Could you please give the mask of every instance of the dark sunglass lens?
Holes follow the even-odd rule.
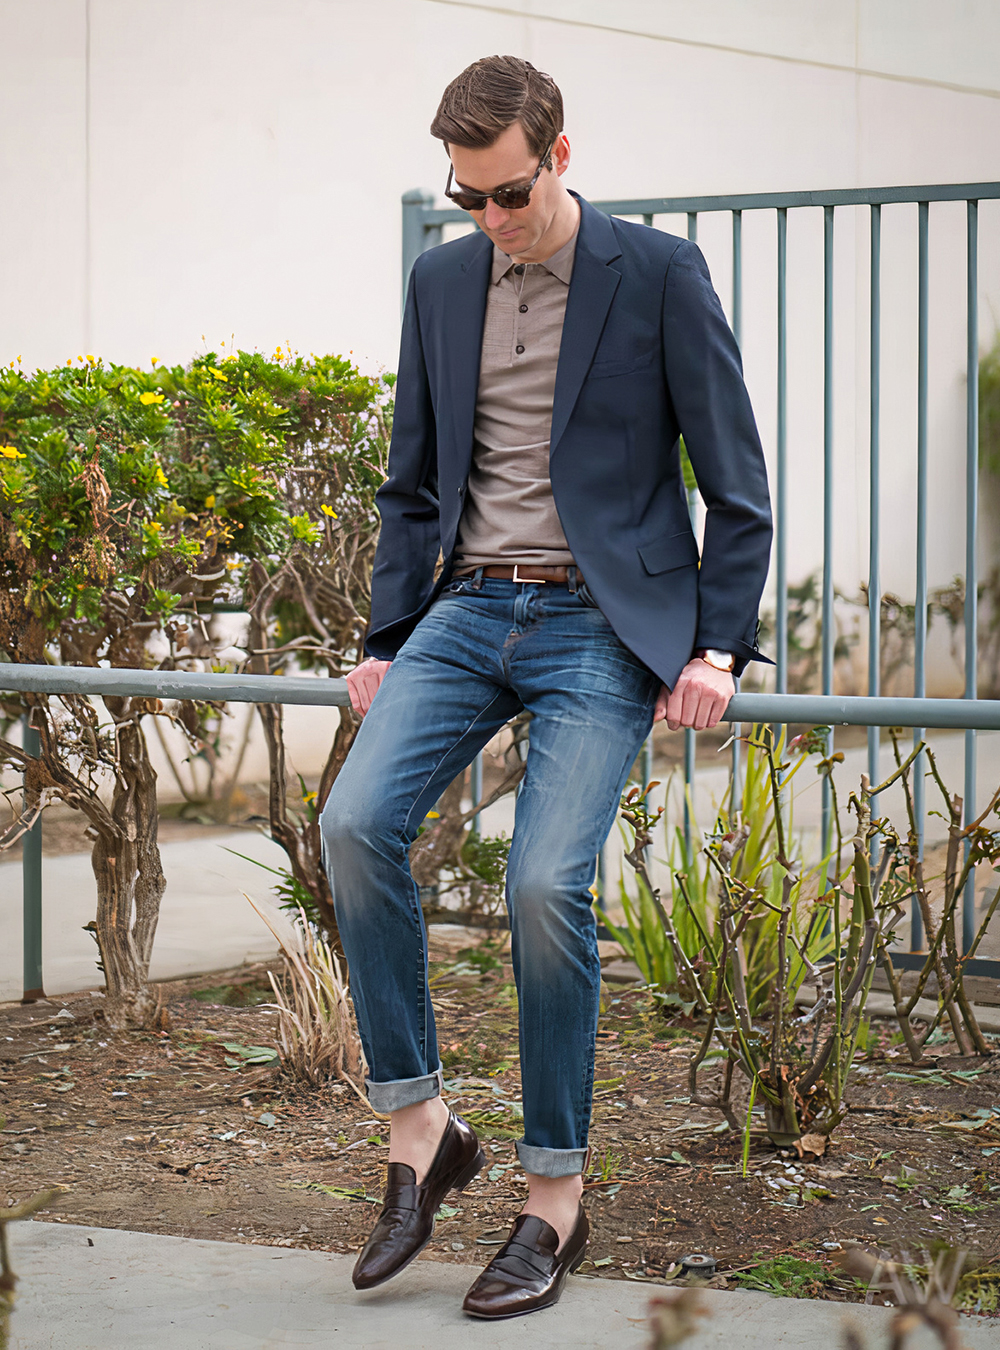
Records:
[[[530,188],[526,187],[500,189],[495,195],[495,199],[502,209],[521,209],[528,205],[530,198]]]
[[[460,192],[454,192],[451,195],[453,201],[462,209],[469,211],[477,211],[485,209],[488,198],[484,196],[477,196],[472,194]]]

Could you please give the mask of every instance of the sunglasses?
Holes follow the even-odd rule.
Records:
[[[489,193],[478,193],[460,189],[452,191],[454,169],[451,165],[444,195],[465,211],[484,211],[488,201],[492,199],[502,210],[518,210],[529,205],[531,192],[544,168],[552,168],[551,153],[554,141],[543,155],[533,177],[530,182],[500,187]]]

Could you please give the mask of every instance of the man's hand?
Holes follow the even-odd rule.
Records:
[[[347,674],[346,680],[353,710],[362,717],[367,713],[391,662],[368,658]]]
[[[718,723],[735,691],[735,683],[731,673],[719,670],[699,658],[694,658],[685,666],[672,691],[663,684],[654,710],[654,722],[666,719],[671,730],[685,727],[701,730],[711,728]]]

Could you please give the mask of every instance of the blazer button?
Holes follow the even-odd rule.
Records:
[[[520,355],[524,353],[525,349],[524,345],[517,345],[515,349],[516,353]]]
[[[528,306],[525,304],[521,304],[519,307],[519,312],[523,314],[524,313],[528,312]]]

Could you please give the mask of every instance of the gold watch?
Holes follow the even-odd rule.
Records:
[[[695,655],[720,672],[732,673],[735,663],[735,657],[733,653],[717,649],[699,649]]]

